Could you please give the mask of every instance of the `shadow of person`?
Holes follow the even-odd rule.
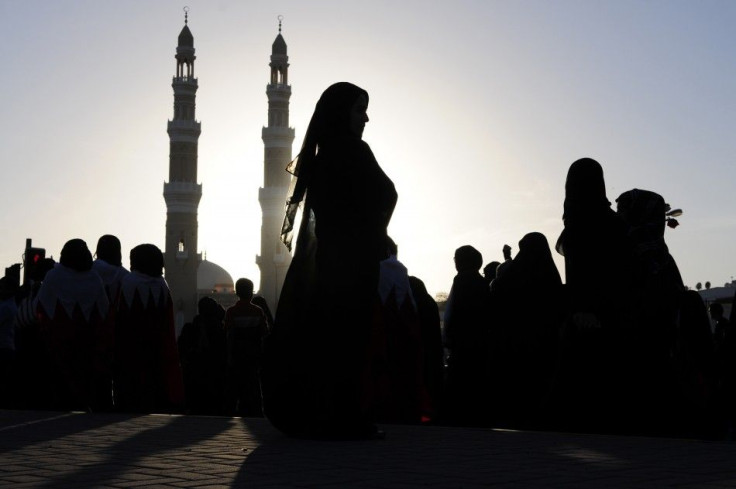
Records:
[[[211,448],[202,443],[215,438],[220,434],[233,426],[233,420],[229,418],[208,417],[148,415],[136,420],[135,424],[125,423],[132,418],[117,414],[103,415],[94,414],[87,417],[108,419],[110,424],[73,439],[58,437],[59,444],[58,450],[64,454],[70,447],[75,454],[74,445],[91,446],[90,455],[98,454],[102,457],[91,458],[89,462],[70,464],[75,468],[36,487],[42,488],[75,487],[95,487],[102,486],[130,472],[137,473],[153,470],[169,469],[175,460],[172,454],[180,453],[190,447],[194,450],[192,464],[188,470],[195,471],[194,462],[207,459],[197,450],[207,451]],[[76,420],[84,423],[86,419]]]
[[[77,433],[100,429],[110,424],[135,418],[138,415],[104,414],[91,415],[81,412],[37,411],[6,411],[7,416],[0,410],[0,453],[16,450],[28,445],[52,442]]]

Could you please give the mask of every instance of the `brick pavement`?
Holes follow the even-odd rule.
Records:
[[[387,488],[396,489],[422,487],[445,488],[517,487],[546,488],[653,488],[670,487],[715,488],[736,487],[736,443],[551,433],[502,431],[444,427],[386,426],[386,440],[331,442],[287,439],[262,419],[180,416],[0,411],[0,488],[195,488]]]

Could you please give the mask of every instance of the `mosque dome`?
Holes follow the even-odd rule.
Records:
[[[234,283],[230,274],[224,269],[215,263],[204,260],[200,262],[197,271],[197,288],[199,291],[216,292],[234,292]]]

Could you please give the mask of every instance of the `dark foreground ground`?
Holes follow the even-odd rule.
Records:
[[[736,487],[736,443],[646,438],[417,426],[385,426],[387,439],[375,441],[313,441],[289,439],[273,429],[265,419],[155,415],[93,414],[53,412],[0,411],[0,487],[17,488],[227,488],[412,488],[416,487],[461,488],[501,487],[546,488],[647,488],[680,487],[715,488]]]

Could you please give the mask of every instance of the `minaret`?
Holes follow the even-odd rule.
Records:
[[[168,132],[170,140],[169,171],[169,182],[164,184],[164,197],[167,208],[165,256],[165,278],[169,285],[172,294],[177,330],[179,332],[184,323],[192,320],[196,313],[197,299],[197,269],[202,256],[197,252],[198,222],[197,218],[198,206],[202,193],[202,185],[197,183],[197,165],[198,139],[201,132],[200,123],[195,120],[195,98],[198,84],[194,74],[195,53],[192,34],[188,26],[188,9],[185,8],[185,25],[179,35],[176,53],[176,73],[171,84],[174,92],[174,111],[173,120],[168,121]]]
[[[281,34],[281,24],[283,17],[279,16],[279,33],[273,43],[269,66],[271,70],[270,82],[266,89],[268,101],[268,126],[262,129],[262,139],[264,143],[264,178],[263,187],[259,189],[259,200],[262,211],[261,244],[261,254],[255,258],[260,270],[260,293],[266,300],[271,310],[275,312],[283,281],[292,256],[280,240],[280,234],[291,175],[284,170],[292,159],[292,145],[295,133],[293,128],[289,128],[289,101],[292,89],[288,83],[288,60],[286,44]]]

